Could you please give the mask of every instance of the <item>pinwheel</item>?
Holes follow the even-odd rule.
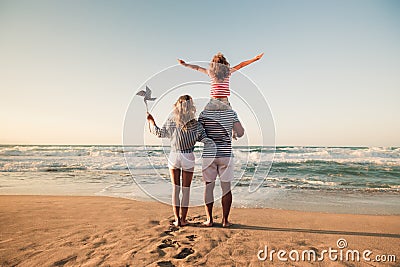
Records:
[[[147,85],[146,87],[146,91],[142,90],[137,93],[136,95],[143,96],[144,98],[144,104],[145,102],[147,113],[148,111],[148,106],[147,101],[153,101],[157,98],[155,97],[151,97],[152,92],[150,88]]]

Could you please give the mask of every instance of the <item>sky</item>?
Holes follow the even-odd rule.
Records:
[[[0,144],[122,144],[126,113],[136,93],[150,77],[164,69],[176,64],[179,57],[187,61],[209,61],[215,53],[222,51],[233,66],[264,51],[263,59],[241,70],[257,85],[264,96],[274,120],[274,125],[262,131],[275,133],[275,145],[324,146],[400,146],[400,15],[400,1],[353,1],[160,1],[41,1],[0,0]],[[233,99],[231,104],[241,118],[248,118],[241,104]],[[240,96],[251,102],[257,96],[244,94]],[[251,128],[246,134],[253,137],[259,134]],[[144,111],[142,106],[137,115],[143,118]],[[255,114],[261,122],[264,114]],[[209,93],[205,88],[204,97]]]

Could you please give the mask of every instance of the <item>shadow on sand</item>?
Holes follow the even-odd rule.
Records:
[[[238,229],[257,230],[266,231],[289,232],[300,232],[304,233],[323,234],[343,235],[362,236],[370,236],[383,237],[396,238],[400,238],[400,234],[382,233],[360,232],[341,231],[329,230],[316,230],[312,229],[290,228],[282,228],[272,227],[256,226],[252,226],[240,224],[234,224],[228,229]]]

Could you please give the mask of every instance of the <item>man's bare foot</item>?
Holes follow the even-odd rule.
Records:
[[[181,226],[180,221],[178,218],[177,220],[175,220],[172,224],[176,227],[177,227]]]
[[[226,222],[222,222],[222,226],[223,228],[227,228],[233,225],[233,224],[227,221]]]
[[[202,225],[206,227],[212,227],[213,226],[213,222],[210,220],[208,220],[204,222],[203,223]]]
[[[185,220],[181,219],[180,222],[180,226],[185,226],[189,224],[187,220]]]

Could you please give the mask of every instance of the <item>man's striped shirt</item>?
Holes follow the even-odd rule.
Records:
[[[203,153],[203,157],[208,158],[233,157],[231,144],[232,140],[232,131],[234,123],[239,122],[239,120],[236,112],[232,110],[205,110],[201,112],[198,120],[203,126],[205,130],[208,137],[214,142],[215,146],[211,146],[209,143],[205,143]]]

